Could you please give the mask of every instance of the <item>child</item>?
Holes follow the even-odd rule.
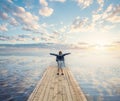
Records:
[[[56,60],[58,64],[58,71],[57,75],[59,75],[59,73],[60,69],[62,73],[60,74],[63,75],[64,75],[63,70],[64,65],[65,66],[64,60],[64,56],[69,54],[71,53],[68,53],[62,54],[62,51],[59,51],[59,56],[58,54],[50,53],[50,55],[52,55],[56,56]]]

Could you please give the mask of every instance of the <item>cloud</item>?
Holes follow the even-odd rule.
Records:
[[[111,5],[109,5],[105,11],[101,13],[97,13],[93,14],[92,18],[93,16],[93,21],[107,21],[113,23],[119,23],[120,21],[120,5],[115,6]]]
[[[43,6],[48,6],[48,4],[46,0],[39,0],[40,4]]]
[[[47,33],[49,32],[43,34],[43,35],[40,36],[40,39],[44,42],[54,43],[58,43],[60,39],[60,33],[57,31],[53,31],[51,32]]]
[[[19,37],[17,38],[13,38],[13,40],[10,40],[16,42],[20,41],[23,42],[28,41],[27,38],[23,38]]]
[[[90,49],[91,47],[89,46],[91,45],[85,42],[79,42],[77,43],[72,43],[71,46],[72,48],[85,49]]]
[[[49,0],[52,2],[59,2],[63,3],[67,0]]]
[[[97,12],[93,13],[92,18],[93,19],[89,19],[85,17],[85,18],[76,17],[75,19],[70,26],[70,30],[69,33],[80,32],[90,32],[99,30],[100,31],[104,32],[109,31],[114,28],[115,28],[115,23],[120,23],[120,17],[119,15],[120,11],[119,6],[115,7],[116,6],[112,6],[110,5],[104,12],[100,13]],[[109,23],[113,23],[114,24],[109,24]]]
[[[18,37],[23,38],[31,38],[31,35],[29,34],[21,34],[19,35],[18,36]]]
[[[59,30],[61,31],[59,32],[63,32],[62,33],[66,32],[67,28],[67,26],[65,26]]]
[[[13,3],[9,2],[6,0],[4,1],[2,1],[0,5],[1,6],[1,10],[4,11],[4,17],[2,13],[2,18],[7,18],[8,14],[10,16],[8,21],[10,25],[16,26],[19,25],[25,26],[31,28],[31,30],[38,30],[39,23],[38,25],[39,17],[35,15],[34,15],[30,12],[26,11],[25,8],[18,6]],[[7,16],[6,14],[7,12]]]
[[[99,12],[98,11],[93,13],[92,18],[92,24],[96,25],[93,27],[97,28],[96,27],[100,29],[100,30],[104,32],[109,31],[117,26],[114,24],[119,23],[120,23],[120,5],[115,6],[111,4],[104,10],[105,11]]]
[[[113,28],[115,28],[115,25],[103,25],[101,29],[102,32],[107,32],[111,30]]]
[[[44,23],[40,25],[44,28],[47,28],[48,25],[45,23]]]
[[[25,8],[29,9],[33,9],[34,8],[34,4],[35,0],[23,0],[23,2],[25,6]]]
[[[8,31],[7,26],[7,24],[2,24],[4,25],[0,25],[0,31]]]
[[[23,29],[29,31],[34,31],[34,32],[38,30],[39,30],[39,26],[38,22],[39,20],[38,16],[33,15],[29,12],[26,12],[24,8],[22,7],[17,7],[16,13],[15,11],[13,14],[17,19],[17,21],[18,21],[22,24],[24,25]]]
[[[45,23],[41,24],[38,24],[40,25],[36,24],[27,26],[23,26],[23,28],[22,29],[26,31],[30,31],[34,33],[35,33],[42,35],[46,35],[44,34],[48,33],[47,27],[48,28],[49,27],[50,29],[49,25],[48,25]]]
[[[13,13],[14,16],[18,18],[16,19],[19,19],[21,22],[22,23],[26,25],[31,25],[29,24],[37,23],[37,22],[39,19],[37,16],[33,15],[29,12],[26,12],[24,8],[22,7],[16,7],[16,12]]]
[[[106,19],[108,21],[114,23],[120,23],[120,5],[116,5],[118,6],[112,7],[113,6],[108,7],[107,12],[110,12]]]
[[[89,21],[88,18],[84,18],[76,17],[71,26],[70,27],[70,32],[78,32],[89,31],[87,29],[89,25]]]
[[[10,40],[10,37],[8,36],[0,35],[0,40],[2,41],[6,41]]]
[[[32,39],[30,35],[26,35],[22,34],[21,35],[17,35],[11,36],[0,35],[0,39],[1,41],[14,42],[18,42],[19,41],[24,42]]]
[[[107,21],[114,23],[120,23],[120,16],[115,16],[108,18]]]
[[[93,13],[92,18],[93,19],[89,19],[85,17],[85,18],[76,17],[74,21],[73,21],[71,26],[70,27],[70,31],[69,31],[70,33],[77,32],[85,32],[96,31],[98,30],[104,32],[109,31],[117,26],[115,25],[116,23],[120,23],[120,5],[115,6],[113,5],[109,5],[105,10],[101,12],[97,12],[97,11]],[[102,1],[101,2],[102,4]]]
[[[39,10],[39,14],[46,17],[51,16],[54,10],[52,8],[48,7],[48,2],[45,0],[39,0],[40,3],[43,7]]]
[[[16,20],[15,18],[11,18],[9,21],[10,24],[14,26],[20,25],[19,24]]]
[[[120,50],[120,41],[115,41],[113,42],[109,45],[105,46],[107,47],[111,50]]]
[[[2,20],[7,20],[8,18],[8,14],[4,12],[1,12],[0,10],[0,18],[4,19]]]
[[[36,37],[35,37],[31,39],[34,41],[37,42],[41,41],[40,40],[40,38]]]
[[[81,8],[85,8],[90,6],[93,2],[93,0],[76,0],[76,1]]]
[[[23,26],[23,28],[22,29],[27,31],[38,32],[39,32],[40,27],[41,26],[37,24],[33,24],[28,26]]]
[[[98,11],[101,11],[103,8],[104,4],[104,0],[97,0],[98,3],[100,7],[99,7]]]
[[[120,46],[120,41],[117,41],[113,43],[115,43],[115,44]]]
[[[47,7],[43,7],[43,8],[39,10],[39,13],[40,15],[48,17],[48,16],[52,15],[52,14],[54,10],[51,8]]]
[[[24,38],[22,38],[18,36],[8,36],[0,35],[0,39],[1,41],[12,42],[19,42],[17,41],[25,42],[27,40]]]
[[[12,0],[7,0],[8,2],[13,3]]]

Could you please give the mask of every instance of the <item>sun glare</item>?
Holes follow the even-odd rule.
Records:
[[[95,49],[100,50],[105,50],[106,49],[106,45],[108,45],[108,42],[104,41],[97,41],[95,45]]]

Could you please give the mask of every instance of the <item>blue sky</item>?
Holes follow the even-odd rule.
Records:
[[[0,42],[1,44],[6,43],[13,44],[36,43],[55,43],[70,44],[79,46],[80,45],[84,43],[88,44],[103,44],[105,45],[110,44],[114,42],[116,43],[120,43],[120,29],[119,31],[120,25],[120,0],[0,0]]]

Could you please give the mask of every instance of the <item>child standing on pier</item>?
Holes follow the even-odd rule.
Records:
[[[58,64],[58,71],[57,75],[59,75],[60,69],[62,73],[60,74],[63,75],[64,75],[63,70],[64,65],[65,66],[64,60],[64,56],[69,54],[71,53],[68,53],[62,54],[62,51],[59,51],[59,56],[58,54],[50,53],[50,55],[52,55],[56,56],[56,60]]]

